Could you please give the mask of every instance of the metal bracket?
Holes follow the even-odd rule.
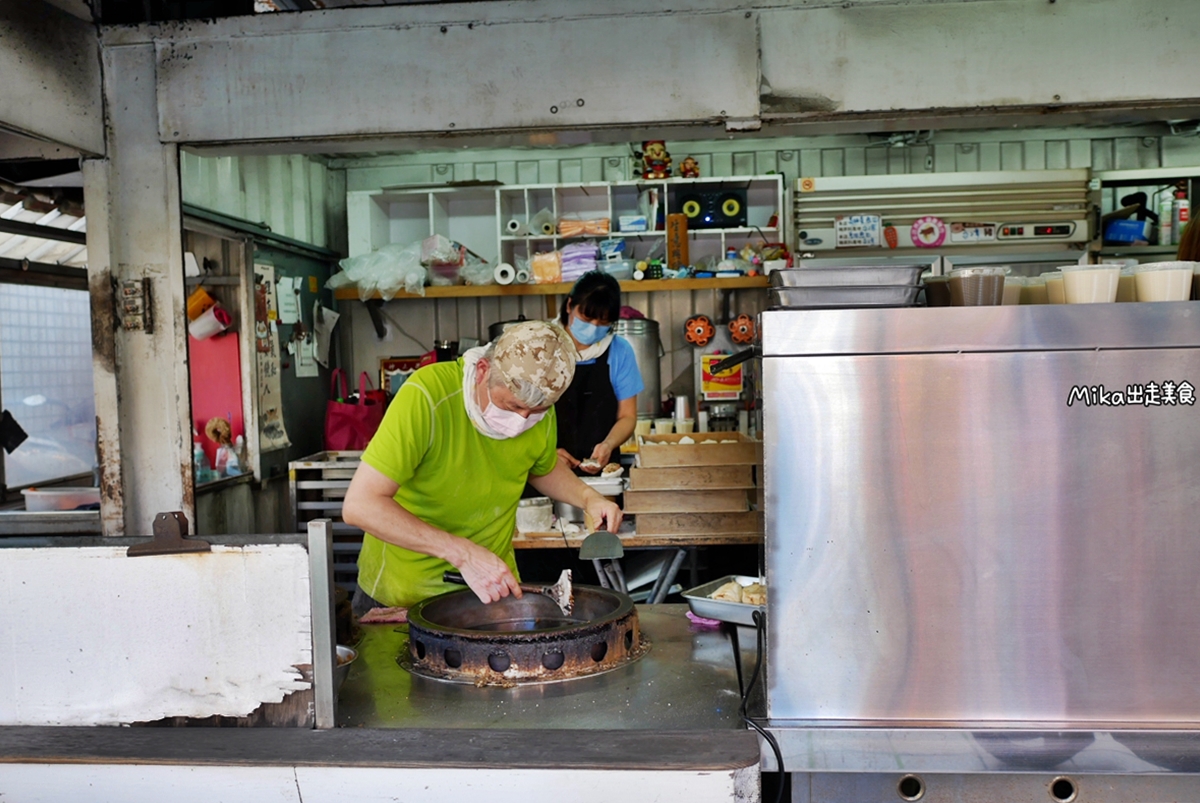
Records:
[[[175,511],[168,513],[160,513],[156,515],[153,525],[153,539],[147,542],[131,546],[127,550],[127,557],[180,554],[204,552],[211,552],[211,545],[203,540],[185,538],[189,524],[183,512]]]

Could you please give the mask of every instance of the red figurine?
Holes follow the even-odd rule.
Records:
[[[644,179],[665,179],[670,177],[672,161],[663,140],[651,140],[642,143],[643,151],[641,156],[644,165],[640,176]]]
[[[700,178],[700,169],[698,163],[693,157],[689,156],[682,161],[679,169],[681,177],[690,178]]]

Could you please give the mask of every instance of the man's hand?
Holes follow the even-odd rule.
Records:
[[[612,533],[616,533],[622,520],[623,514],[619,506],[615,503],[597,493],[593,492],[588,494],[585,511],[590,520],[598,528],[602,526]]]
[[[522,592],[517,581],[504,561],[488,550],[471,542],[467,541],[463,551],[463,557],[456,566],[468,585],[485,604],[495,602],[511,594],[518,598],[522,598]]]

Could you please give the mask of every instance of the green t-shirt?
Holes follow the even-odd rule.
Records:
[[[553,470],[556,460],[556,424],[552,407],[538,424],[515,438],[496,440],[481,434],[469,420],[462,395],[463,360],[419,368],[402,386],[363,455],[363,461],[397,483],[396,503],[427,523],[484,547],[501,557],[515,574],[517,570],[512,545],[518,503],[529,475],[543,476]],[[367,533],[358,561],[358,583],[368,595],[387,606],[410,606],[430,596],[462,588],[443,583],[442,572],[455,568],[443,560],[389,544]]]

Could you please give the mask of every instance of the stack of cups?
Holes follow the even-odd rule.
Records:
[[[681,433],[688,434],[694,432],[694,420],[691,416],[689,400],[688,396],[675,396],[674,425],[676,433]]]

